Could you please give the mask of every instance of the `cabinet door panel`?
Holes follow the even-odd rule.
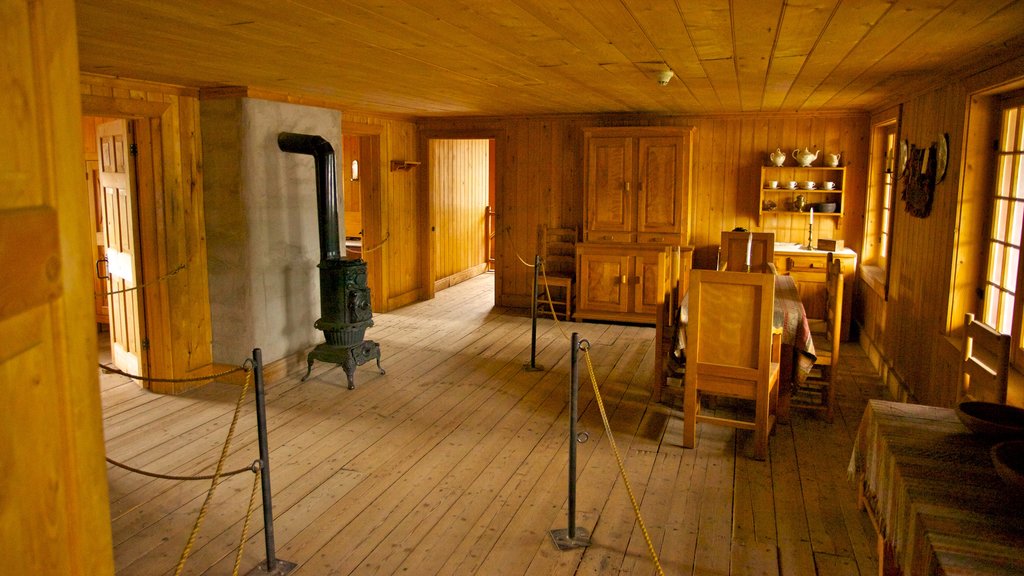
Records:
[[[682,229],[683,209],[682,210],[684,176],[680,171],[685,160],[683,146],[680,138],[672,137],[646,137],[638,139],[639,163],[637,202],[638,217],[637,228],[640,233],[680,233]]]
[[[579,288],[578,300],[580,309],[590,311],[627,312],[629,307],[628,291],[630,276],[629,257],[612,254],[584,254],[579,254],[579,268],[577,281]]]
[[[634,268],[634,301],[633,312],[647,314],[657,314],[660,304],[663,300],[666,289],[665,282],[665,272],[664,257],[663,253],[639,255],[635,257]]]
[[[593,234],[605,232],[631,233],[634,228],[632,181],[634,176],[633,167],[633,140],[629,138],[592,138],[588,150],[586,190],[588,220],[587,225],[587,232]]]

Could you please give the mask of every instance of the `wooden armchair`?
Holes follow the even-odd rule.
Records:
[[[774,233],[754,232],[734,232],[722,231],[721,237],[719,269],[739,272],[746,271],[746,255],[749,240],[751,247],[750,272],[765,272],[774,271],[774,249],[775,237]]]
[[[839,359],[843,306],[843,295],[844,281],[841,261],[829,255],[826,274],[823,318],[809,322],[811,329],[816,358],[812,374],[791,399],[791,406],[821,410],[829,421],[833,421],[837,375],[837,366]]]
[[[962,349],[962,360],[960,388],[957,401],[974,400],[994,402],[1002,404],[1006,403],[1011,339],[1009,335],[1002,334],[990,326],[975,320],[974,314],[966,313]]]
[[[773,328],[774,275],[721,271],[696,270],[692,272],[688,304],[687,343],[687,359],[684,395],[684,446],[690,448],[696,445],[696,423],[702,422],[753,430],[755,438],[754,458],[764,459],[767,453],[768,436],[774,427],[779,395],[779,352],[782,330]],[[701,398],[703,394],[753,400],[755,405],[754,421],[748,421],[700,414]]]

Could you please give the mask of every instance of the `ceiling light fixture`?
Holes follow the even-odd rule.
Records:
[[[674,72],[671,70],[665,70],[658,73],[658,84],[661,86],[667,86],[669,82],[674,76]]]

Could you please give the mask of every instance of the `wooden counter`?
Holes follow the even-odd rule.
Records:
[[[820,250],[808,250],[797,244],[776,242],[774,248],[775,252],[774,261],[779,274],[795,276],[802,301],[809,318],[824,318],[826,272],[828,251]],[[843,315],[841,337],[843,341],[848,341],[852,319],[852,309],[857,267],[857,253],[848,247],[831,252],[842,261],[844,281]]]

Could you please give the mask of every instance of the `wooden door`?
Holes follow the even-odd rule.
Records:
[[[94,320],[93,316],[91,242],[88,205],[82,198],[82,135],[78,125],[81,111],[74,5],[70,0],[5,0],[0,11],[0,43],[6,89],[0,91],[0,121],[5,137],[0,143],[0,334],[0,383],[4,404],[0,427],[0,537],[4,547],[3,574],[56,574],[73,576],[114,573]]]
[[[634,170],[633,163],[634,151],[632,138],[609,137],[589,138],[587,149],[586,201],[587,214],[586,241],[613,241],[620,242],[631,241],[634,229],[635,192],[633,188]]]
[[[114,365],[121,370],[134,374],[144,375],[147,369],[144,347],[142,303],[141,293],[135,289],[140,282],[139,247],[133,183],[134,161],[130,151],[132,144],[128,120],[115,120],[97,126],[99,164],[98,175],[103,197],[102,214],[106,274],[109,278],[108,306],[110,321],[111,352]]]
[[[663,300],[667,289],[665,278],[665,262],[664,253],[660,252],[638,254],[634,258],[634,286],[632,312],[643,314],[656,315]]]
[[[627,313],[629,309],[630,257],[625,255],[600,251],[591,252],[582,247],[578,253],[579,265],[577,281],[579,288],[577,311],[588,312],[593,311],[598,312]]]
[[[103,194],[99,187],[98,164],[97,160],[87,160],[85,164],[86,180],[86,190],[88,197],[94,242],[92,242],[91,249],[94,262],[99,261],[104,253],[103,210]],[[109,319],[108,298],[106,294],[109,290],[107,277],[97,272],[93,279],[94,299],[97,324],[108,325]]]
[[[683,228],[683,176],[681,168],[685,159],[682,139],[677,137],[640,137],[638,141],[637,231],[642,234],[651,234],[674,235],[674,238],[659,240],[666,243],[677,243]]]

